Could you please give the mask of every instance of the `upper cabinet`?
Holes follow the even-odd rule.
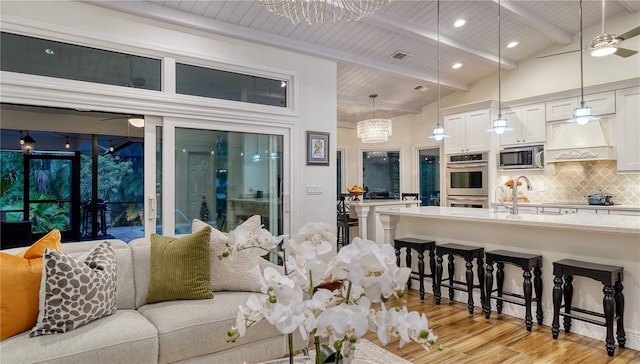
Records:
[[[546,102],[546,121],[568,120],[573,117],[574,110],[580,106],[580,97],[573,97],[564,99],[551,101]],[[601,115],[614,114],[616,111],[615,92],[613,91],[599,93],[586,95],[584,97],[585,105],[592,108],[592,115]]]
[[[491,123],[491,114],[489,108],[444,116],[444,126],[446,131],[449,135],[449,138],[445,138],[444,143],[445,154],[451,154],[472,152],[487,151],[491,149],[491,134],[487,130]]]
[[[616,143],[617,169],[621,172],[640,172],[640,112],[640,87],[633,87],[616,91],[616,109],[617,111],[615,123],[616,135]]]
[[[545,142],[546,127],[545,122],[545,103],[539,103],[537,104],[527,105],[520,107],[516,107],[508,109],[503,112],[503,116],[507,119],[507,125],[515,130],[507,131],[501,135],[501,146],[515,146],[536,143],[540,144]]]

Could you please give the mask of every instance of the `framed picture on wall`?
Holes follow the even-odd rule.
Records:
[[[307,154],[306,165],[320,165],[329,166],[329,133],[308,131],[306,133],[306,144]]]

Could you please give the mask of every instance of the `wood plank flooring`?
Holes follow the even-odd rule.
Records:
[[[450,301],[443,297],[440,305],[436,305],[432,295],[427,294],[424,301],[420,301],[418,292],[410,289],[407,300],[408,310],[425,312],[429,320],[429,326],[438,337],[437,343],[444,346],[443,351],[433,350],[427,352],[418,345],[411,343],[400,349],[397,340],[390,342],[385,349],[415,364],[450,363],[501,363],[510,364],[541,363],[575,363],[580,364],[603,363],[640,363],[640,352],[632,349],[616,347],[614,358],[607,355],[604,342],[572,333],[566,335],[562,329],[558,340],[553,340],[550,326],[538,326],[535,321],[531,332],[526,331],[523,319],[493,312],[489,320],[484,318],[484,314],[480,314],[477,307],[473,316],[469,314],[465,303]],[[375,333],[369,331],[364,337],[372,342],[381,345]]]

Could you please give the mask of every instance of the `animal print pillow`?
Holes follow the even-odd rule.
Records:
[[[42,335],[67,332],[95,320],[115,313],[117,308],[115,299],[116,283],[116,265],[115,254],[109,242],[105,241],[96,246],[81,262],[62,252],[46,249],[44,256],[42,280],[40,290],[40,305],[37,323],[30,333],[31,337]]]

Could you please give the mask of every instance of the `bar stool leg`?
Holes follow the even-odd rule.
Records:
[[[472,261],[468,260],[470,261],[466,261],[466,278],[468,297],[468,309],[470,314],[473,314],[474,309],[473,290],[473,277],[474,279],[473,271],[472,269],[473,265]]]
[[[436,268],[435,253],[435,249],[431,249],[429,253],[430,261],[429,260],[430,265],[430,269],[432,281],[432,292],[435,293],[436,279],[436,274],[435,276]]]
[[[480,255],[478,258],[477,256],[477,265],[478,263],[477,269],[479,284],[481,303],[481,307],[483,307],[486,299],[486,294],[484,289],[483,286],[485,272],[484,267],[484,263],[483,259]]]
[[[435,287],[434,294],[436,302],[439,305],[441,301],[441,284],[443,269],[443,265],[442,267],[443,260],[442,255],[438,254],[436,258],[436,264],[435,283]]]
[[[500,299],[503,295],[504,272],[504,263],[497,262],[497,271],[496,275],[497,281],[497,296],[500,298],[497,298],[497,311],[500,315],[502,313],[503,303],[504,302]]]
[[[419,249],[418,254],[418,270],[419,280],[420,300],[424,300],[425,293],[424,284],[424,251]]]
[[[571,313],[571,309],[573,293],[573,286],[572,282],[573,280],[573,276],[565,276],[564,282],[563,291],[565,306],[565,313],[569,314]],[[565,315],[563,320],[564,326],[565,333],[569,333],[571,328],[571,317]]]
[[[448,291],[449,293],[449,299],[453,301],[454,293],[454,289],[452,288],[454,283],[454,255],[449,253],[448,258],[448,266],[449,282],[449,286],[450,286]]]
[[[400,264],[400,249],[399,247],[395,247],[396,263],[396,264],[399,268]],[[409,282],[411,278],[409,276]]]
[[[625,333],[623,320],[624,314],[624,303],[623,286],[619,280],[617,280],[614,286],[614,297],[616,304],[616,314],[618,318],[616,323],[617,327],[617,338],[618,344],[620,348],[624,348],[626,343],[626,337]]]
[[[485,287],[486,297],[484,307],[485,318],[488,319],[490,318],[491,310],[491,295],[493,287],[493,264],[487,264],[486,268],[485,283]]]
[[[554,276],[554,287],[552,291],[553,311],[552,331],[552,335],[553,339],[557,339],[559,332],[559,315],[560,309],[562,302],[562,281],[563,283],[562,277],[558,276]]]
[[[405,257],[406,267],[411,268],[412,262],[412,249],[408,247],[406,247],[406,255]],[[412,284],[411,273],[407,284],[409,289],[411,289]]]
[[[523,276],[524,280],[523,282],[523,286],[525,302],[525,323],[527,331],[531,331],[532,325],[532,314],[531,310],[532,298],[532,292],[531,271],[524,271]]]
[[[542,299],[542,287],[541,270],[539,266],[535,266],[534,269],[534,288],[536,296],[536,316],[538,325],[542,325],[543,320]]]
[[[607,285],[603,289],[604,296],[603,299],[604,313],[606,325],[606,346],[607,352],[609,356],[614,356],[615,344],[613,334],[614,308],[615,303],[614,301],[613,294],[614,290],[612,286]]]

